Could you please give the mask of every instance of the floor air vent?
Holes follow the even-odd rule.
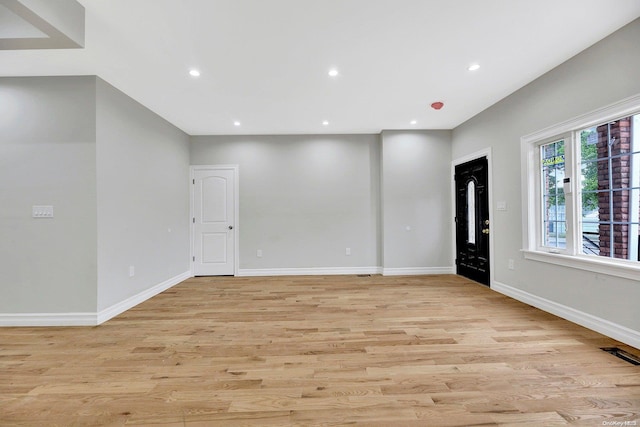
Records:
[[[606,347],[600,349],[611,354],[636,366],[640,365],[640,358],[616,347]]]
[[[369,274],[358,274],[357,277],[371,277],[371,275]]]

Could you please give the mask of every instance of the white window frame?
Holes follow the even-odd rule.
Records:
[[[640,279],[640,262],[581,254],[581,236],[574,231],[581,229],[581,202],[580,182],[572,182],[572,191],[570,195],[565,195],[567,210],[567,239],[566,249],[546,247],[542,246],[541,214],[542,210],[541,205],[540,146],[547,143],[565,139],[565,172],[573,179],[579,176],[579,153],[573,153],[574,143],[577,133],[586,128],[602,124],[608,121],[640,113],[640,94],[634,96],[575,118],[522,137],[521,145],[522,186],[523,252],[525,259],[548,263],[635,280]]]
[[[536,250],[545,252],[565,254],[575,254],[575,243],[574,232],[575,228],[571,227],[573,220],[572,199],[571,195],[565,194],[566,216],[566,248],[544,246],[542,236],[543,234],[541,216],[543,211],[541,191],[543,187],[542,182],[540,158],[540,147],[547,144],[563,140],[565,144],[565,176],[572,176],[573,172],[573,140],[574,136],[571,132],[534,143],[535,149],[534,162],[536,170],[535,175],[535,189],[536,193],[535,200],[536,218],[535,224],[536,240]]]

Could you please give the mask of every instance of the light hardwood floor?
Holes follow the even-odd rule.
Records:
[[[417,426],[570,425],[600,426],[617,421],[640,426],[640,369],[598,349],[605,346],[619,346],[637,355],[640,351],[506,297],[457,276],[384,277],[324,276],[316,277],[232,278],[207,277],[190,279],[96,328],[0,328],[0,426],[156,425],[160,426],[319,425]]]

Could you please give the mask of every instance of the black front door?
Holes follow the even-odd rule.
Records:
[[[489,236],[490,230],[488,192],[488,165],[486,156],[472,161],[455,166],[456,212],[456,262],[457,274],[467,277],[485,285],[489,285],[490,276],[489,265]]]

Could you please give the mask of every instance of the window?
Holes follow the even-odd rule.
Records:
[[[527,193],[523,195],[525,252],[527,258],[637,279],[640,267],[640,95],[601,110],[522,138],[523,167],[525,171],[523,185]]]
[[[475,215],[476,210],[475,207],[475,183],[472,179],[467,185],[467,224],[468,236],[467,240],[469,244],[476,244],[476,233],[475,226],[476,222]]]
[[[581,169],[582,191],[581,204],[582,212],[581,233],[583,241],[583,253],[606,257],[638,261],[638,227],[640,220],[640,115],[633,115],[585,129],[580,131],[581,147]]]
[[[563,183],[565,176],[565,140],[554,141],[540,146],[541,187],[542,209],[541,215],[542,223],[542,245],[547,247],[566,248],[566,209]]]

